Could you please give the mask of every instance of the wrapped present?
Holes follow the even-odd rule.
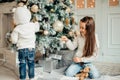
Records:
[[[46,58],[45,62],[44,60],[43,71],[51,73],[50,72],[54,69],[56,69],[56,66],[58,62],[57,60],[51,59],[50,58],[48,59]]]

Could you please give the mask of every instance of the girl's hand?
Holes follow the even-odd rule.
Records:
[[[79,36],[80,35],[80,31],[75,31],[75,37]]]
[[[62,35],[61,40],[67,42],[68,40],[69,39],[65,36],[63,36]]]
[[[74,57],[73,60],[76,64],[77,63],[81,62],[81,58],[77,57]]]

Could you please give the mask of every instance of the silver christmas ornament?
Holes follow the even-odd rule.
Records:
[[[58,20],[54,22],[56,23],[53,24],[53,29],[57,32],[62,32],[64,26],[62,22]]]

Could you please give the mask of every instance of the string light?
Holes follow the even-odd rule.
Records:
[[[114,3],[116,0],[113,0]]]

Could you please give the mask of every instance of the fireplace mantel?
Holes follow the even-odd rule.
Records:
[[[12,29],[12,11],[13,7],[17,6],[16,5],[16,2],[7,2],[3,3],[0,3],[0,48],[6,47],[5,37],[6,33]]]
[[[7,32],[11,31],[13,29],[12,25],[13,17],[12,9],[16,6],[16,2],[7,2],[3,3],[0,3],[0,61],[3,61],[4,64],[2,65],[6,66],[12,70],[17,74],[19,74],[17,72],[18,70],[16,66],[17,65],[16,58],[17,60],[16,56],[16,53],[11,52],[11,50],[8,50],[6,42],[6,38],[5,37]]]
[[[16,2],[14,1],[15,2],[10,2],[0,3],[0,13],[12,13],[12,11],[11,11],[14,6],[16,6]]]

